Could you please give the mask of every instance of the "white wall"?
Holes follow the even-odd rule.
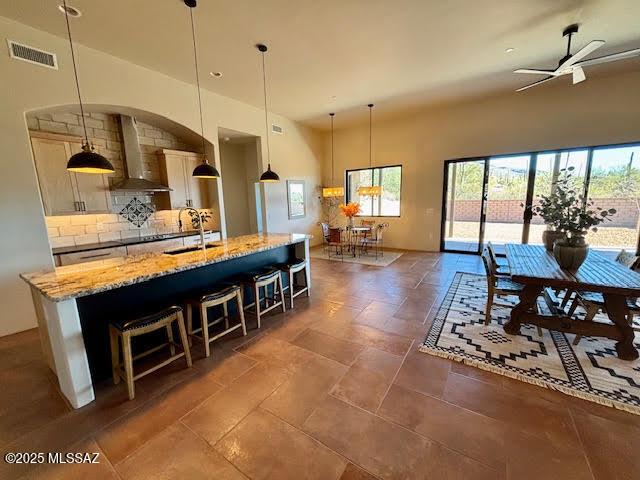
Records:
[[[425,109],[416,114],[379,122],[374,121],[373,158],[375,166],[402,164],[401,218],[385,218],[391,225],[385,236],[385,245],[401,248],[435,251],[439,249],[443,170],[443,162],[448,159],[559,148],[640,141],[640,71],[607,77],[591,78],[579,85],[570,86],[565,79],[520,93],[513,92],[474,101]],[[342,178],[346,169],[368,167],[368,124],[335,131],[335,164],[336,178]],[[331,171],[330,156],[324,155],[323,178],[328,184]],[[325,134],[325,152],[329,153],[330,137]],[[336,117],[336,127],[339,123],[339,113]]]
[[[28,287],[18,277],[19,273],[52,267],[52,262],[25,121],[25,112],[54,106],[76,104],[68,41],[5,18],[0,17],[0,36],[54,52],[58,55],[60,70],[56,71],[13,60],[6,54],[0,55],[0,106],[0,223],[2,230],[0,237],[0,304],[4,307],[0,324],[0,336],[33,327],[36,323]],[[79,75],[86,104],[130,107],[160,115],[199,132],[195,88],[191,85],[98,51],[78,46]],[[318,161],[321,145],[317,134],[283,117],[272,115],[271,119],[284,127],[286,135],[271,135],[272,167],[284,178],[305,178],[313,188],[320,184],[320,166]],[[263,113],[261,109],[203,90],[205,136],[218,152],[217,134],[219,126],[258,136],[264,135]],[[284,183],[265,186],[267,218],[266,231],[274,231],[315,233],[319,213],[317,208],[309,208],[306,221],[289,222],[287,218]],[[220,210],[224,210],[223,197],[219,194]],[[221,229],[225,227],[221,217]],[[219,158],[215,160],[220,169]]]

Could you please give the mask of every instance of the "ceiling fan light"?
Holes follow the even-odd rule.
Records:
[[[192,173],[192,177],[207,179],[212,179],[219,178],[220,175],[216,167],[208,163],[204,162],[195,167]]]
[[[95,152],[94,147],[89,145],[87,142],[82,146],[82,151],[75,154],[69,158],[67,165],[67,170],[78,173],[88,173],[97,174],[114,173],[115,170],[112,164],[103,156]]]

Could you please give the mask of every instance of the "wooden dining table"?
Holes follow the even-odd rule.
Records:
[[[537,325],[543,328],[585,336],[595,336],[606,337],[617,341],[615,347],[619,358],[625,360],[636,360],[639,355],[634,345],[634,331],[627,318],[628,311],[626,299],[640,297],[640,274],[606,257],[600,253],[590,250],[585,261],[576,272],[561,269],[553,255],[542,246],[515,244],[506,244],[506,254],[513,280],[524,285],[519,302],[513,309],[509,320],[504,326],[505,333],[515,335],[519,334],[522,323]],[[562,290],[598,292],[603,294],[606,312],[612,323],[584,321],[568,316],[555,297],[555,293]],[[536,311],[535,305],[540,294],[544,297],[550,312],[542,314]]]

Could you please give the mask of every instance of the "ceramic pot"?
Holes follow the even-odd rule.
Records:
[[[544,246],[545,246],[546,250],[552,252],[554,244],[556,240],[562,240],[566,238],[566,236],[564,232],[553,230],[545,230],[542,234],[542,238]]]
[[[571,271],[575,271],[582,265],[588,254],[589,247],[585,242],[584,237],[575,237],[570,240],[566,239],[556,241],[553,248],[553,254],[561,268]]]

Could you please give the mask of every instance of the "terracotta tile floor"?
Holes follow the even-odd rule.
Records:
[[[408,252],[384,269],[313,259],[313,297],[296,299],[296,309],[266,317],[259,332],[252,323],[248,337],[226,338],[213,345],[213,356],[205,360],[200,347],[194,346],[194,368],[188,369],[179,361],[137,382],[135,401],[128,401],[125,388],[105,382],[97,387],[97,401],[79,410],[71,410],[58,392],[55,379],[42,362],[37,332],[33,330],[0,339],[0,448],[3,452],[99,452],[100,465],[0,465],[0,478],[121,479],[161,478],[192,479],[427,479],[640,479],[640,418],[449,361],[416,352],[429,323],[456,271],[482,272],[477,256]]]

